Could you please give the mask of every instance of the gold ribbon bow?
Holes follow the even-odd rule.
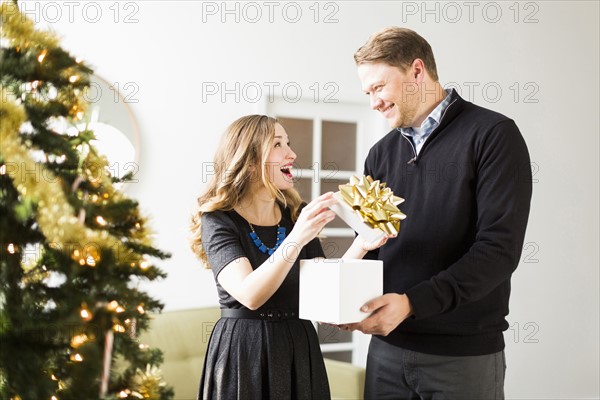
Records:
[[[348,184],[339,185],[339,189],[343,199],[353,209],[360,219],[372,228],[377,228],[390,235],[397,235],[400,229],[400,220],[406,219],[406,215],[397,208],[397,205],[405,201],[404,199],[394,195],[392,191],[383,183],[378,180],[374,181],[370,176],[363,176],[359,178],[352,176]]]

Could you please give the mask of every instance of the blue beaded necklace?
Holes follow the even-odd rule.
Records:
[[[258,236],[254,229],[253,225],[248,222],[252,231],[248,234],[257,248],[263,253],[268,253],[268,255],[272,255],[282,243],[286,236],[286,227],[281,227],[277,223],[277,239],[275,244],[273,248],[267,247]]]

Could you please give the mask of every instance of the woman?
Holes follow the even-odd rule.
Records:
[[[328,207],[336,202],[331,193],[322,195],[304,207],[298,194],[293,188],[292,169],[296,155],[289,146],[287,132],[274,118],[258,115],[249,115],[232,122],[225,134],[215,156],[215,174],[206,192],[198,199],[199,211],[193,218],[193,250],[214,272],[223,317],[215,325],[209,343],[199,390],[198,399],[328,399],[330,395],[327,377],[316,333],[310,321],[298,319],[298,304],[299,260],[325,256],[316,234],[336,216]],[[368,250],[381,246],[387,238],[371,245],[358,236],[344,257],[362,258]]]

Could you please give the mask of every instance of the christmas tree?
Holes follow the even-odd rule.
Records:
[[[29,400],[100,399],[170,399],[174,394],[162,379],[159,367],[163,357],[159,349],[150,349],[137,339],[140,332],[149,328],[149,313],[161,311],[162,304],[137,287],[141,280],[151,281],[167,276],[152,262],[169,256],[152,246],[149,230],[136,202],[119,191],[118,184],[131,178],[111,176],[106,158],[89,142],[96,137],[85,125],[87,116],[84,96],[92,70],[60,47],[57,38],[50,32],[38,30],[13,2],[2,2],[1,6],[0,109],[0,398]]]

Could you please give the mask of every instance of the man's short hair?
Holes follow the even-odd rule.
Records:
[[[423,62],[426,70],[434,81],[438,81],[438,77],[436,65],[432,49],[428,42],[418,34],[410,29],[397,27],[387,27],[371,36],[365,44],[357,50],[354,56],[356,64],[382,62],[392,66],[398,67],[401,71],[405,72],[415,59],[420,58]]]

